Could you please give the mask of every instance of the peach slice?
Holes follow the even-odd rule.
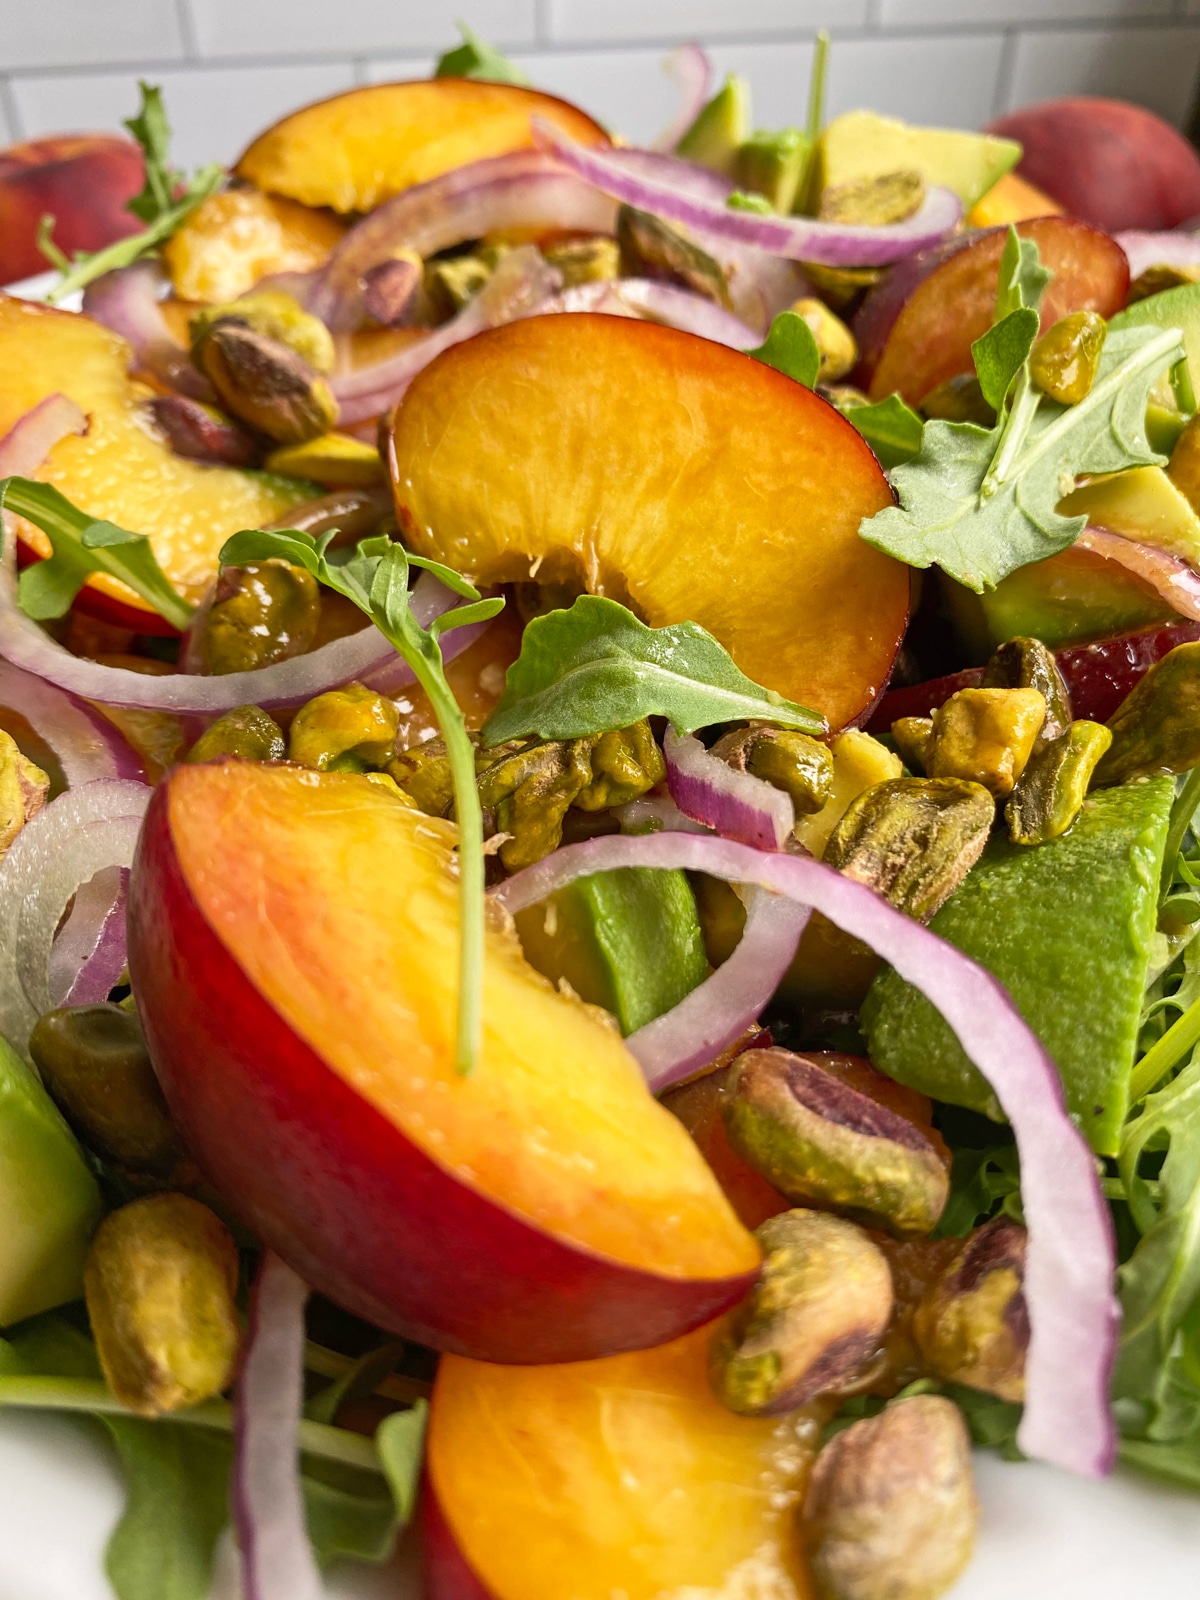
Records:
[[[36,476],[54,484],[80,509],[150,537],[157,559],[170,579],[190,599],[197,600],[216,572],[218,552],[226,539],[241,528],[262,526],[320,491],[302,480],[198,464],[175,455],[151,430],[140,407],[148,394],[128,377],[130,350],[123,339],[90,318],[0,295],[0,438],[40,400],[59,391],[77,402],[90,419],[86,436],[68,437],[55,446]],[[126,585],[101,573],[88,580],[97,593],[121,603],[124,625],[138,628],[137,617],[157,617]],[[49,555],[49,541],[39,531],[24,524],[20,535],[37,556]]]
[[[606,132],[591,117],[563,100],[520,86],[454,78],[441,78],[358,87],[290,114],[255,139],[236,164],[236,173],[264,190],[315,206],[327,206],[338,212],[366,212],[405,189],[471,162],[533,146],[530,118],[543,116],[569,136],[588,144],[608,143]]]
[[[0,151],[0,285],[47,271],[48,263],[36,244],[39,219],[47,213],[55,218],[54,240],[68,255],[78,250],[96,250],[143,227],[125,207],[142,189],[144,178],[142,150],[130,139],[112,135],[79,133],[59,135],[21,143]]]
[[[995,309],[1000,261],[1008,231],[999,227],[971,234],[900,263],[867,297],[854,322],[861,360],[852,380],[876,401],[896,391],[911,404],[918,405],[937,384],[972,370],[971,344],[989,328]],[[1054,272],[1042,304],[1042,327],[1073,311],[1092,309],[1108,318],[1124,305],[1129,279],[1127,257],[1114,239],[1089,225],[1067,217],[1045,216],[1016,224],[1018,234],[1037,243],[1042,263]]]
[[[708,629],[754,681],[823,713],[836,728],[869,709],[886,682],[907,621],[909,570],[859,539],[858,524],[893,499],[882,470],[856,430],[816,394],[748,356],[675,329],[608,315],[536,317],[487,332],[444,353],[417,377],[395,414],[389,453],[398,515],[412,546],[487,583],[529,579],[570,585],[619,598],[654,627],[690,618]]]
[[[712,1396],[706,1372],[710,1326],[657,1349],[558,1367],[500,1367],[448,1356],[439,1365],[429,1426],[425,1501],[425,1600],[675,1600],[750,1597],[801,1600],[810,1594],[796,1511],[818,1430],[808,1413],[758,1420],[732,1415]]]
[[[650,1096],[637,1065],[602,1015],[554,989],[528,965],[510,928],[489,929],[484,976],[484,1041],[476,1071],[464,1078],[454,1068],[459,892],[453,868],[454,826],[412,811],[378,786],[358,777],[235,762],[177,767],[155,791],[132,875],[129,964],[155,1068],[196,1159],[243,1219],[319,1289],[380,1325],[435,1346],[504,1362],[584,1359],[671,1339],[726,1308],[743,1294],[760,1256],[683,1127]]]
[[[210,196],[190,215],[163,248],[163,259],[176,293],[183,300],[208,303],[228,302],[245,294],[263,277],[283,273],[305,273],[323,265],[345,232],[345,225],[327,213],[245,187]]]

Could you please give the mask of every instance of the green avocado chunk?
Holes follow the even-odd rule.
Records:
[[[749,131],[749,86],[744,78],[730,73],[719,91],[701,110],[676,147],[676,154],[729,177],[734,176],[739,148],[746,142]]]
[[[564,980],[583,1000],[610,1010],[626,1036],[676,1005],[709,974],[705,947],[693,891],[682,872],[628,867],[580,879],[514,918],[527,960],[553,982]]]
[[[77,1142],[33,1072],[4,1040],[0,1040],[0,1241],[0,1328],[80,1297],[84,1257],[101,1210],[100,1190]]]
[[[967,879],[931,922],[930,929],[977,961],[1005,984],[1024,1018],[1041,1038],[1060,1071],[1070,1109],[1098,1154],[1115,1154],[1128,1108],[1128,1091],[1157,910],[1158,885],[1175,785],[1170,778],[1158,778],[1089,795],[1074,826],[1062,837],[1029,849],[995,837]],[[861,1013],[872,1062],[894,1080],[937,1098],[1003,1120],[992,1092],[936,1009],[889,968],[874,981]]]

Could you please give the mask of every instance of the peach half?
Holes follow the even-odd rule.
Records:
[[[415,812],[365,778],[232,761],[176,768],[154,792],[132,873],[128,961],[152,1058],[170,1106],[199,1164],[245,1222],[319,1290],[381,1326],[437,1347],[504,1363],[578,1360],[663,1342],[716,1315],[744,1294],[760,1256],[683,1127],[650,1096],[637,1065],[603,1015],[558,992],[528,965],[510,928],[489,927],[484,976],[484,1040],[475,1071],[464,1078],[454,1068],[459,889],[453,867],[454,826]]]
[[[426,1600],[685,1600],[802,1599],[810,1595],[796,1509],[818,1430],[807,1413],[758,1420],[733,1415],[714,1398],[708,1382],[707,1352],[713,1329],[707,1326],[660,1348],[563,1366],[513,1368],[448,1357],[439,1366],[430,1416],[423,1508]]]
[[[235,172],[261,189],[317,207],[327,206],[340,213],[366,212],[404,190],[466,164],[532,146],[531,117],[546,118],[568,136],[588,144],[609,143],[603,128],[585,113],[561,99],[515,85],[456,78],[437,78],[358,87],[292,113],[255,139],[238,161]]]
[[[708,629],[755,682],[824,714],[835,729],[865,713],[885,686],[909,616],[909,570],[858,538],[859,523],[893,501],[875,456],[853,427],[815,393],[749,356],[682,331],[610,315],[541,316],[494,329],[445,352],[417,377],[394,414],[389,455],[398,517],[412,547],[486,583],[526,580],[566,584],[621,600],[653,627],[690,619]]]
[[[150,392],[129,378],[130,348],[122,338],[92,319],[0,294],[0,438],[42,399],[59,392],[76,401],[89,419],[86,435],[60,440],[35,476],[53,484],[80,509],[132,531],[148,535],[162,569],[186,598],[196,601],[216,573],[218,552],[227,538],[240,529],[264,526],[319,491],[303,480],[204,465],[176,456],[148,425],[141,405]],[[120,581],[100,573],[88,580],[88,589],[120,606],[122,624],[138,630],[140,616],[153,628],[158,615]],[[36,529],[22,523],[20,537],[36,556],[49,555],[49,540]]]

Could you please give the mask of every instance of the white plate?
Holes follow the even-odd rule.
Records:
[[[1084,1482],[1042,1465],[1006,1464],[981,1454],[976,1464],[983,1511],[977,1555],[952,1600],[1196,1600],[1200,1593],[1200,1498],[1128,1473],[1102,1483]],[[100,1440],[65,1418],[7,1412],[0,1419],[0,1600],[113,1600],[102,1571],[102,1549],[121,1506],[120,1479],[112,1456]],[[345,1564],[328,1581],[329,1600],[416,1600],[415,1559],[403,1552],[383,1569]]]

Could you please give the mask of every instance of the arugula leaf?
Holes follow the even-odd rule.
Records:
[[[726,198],[725,204],[729,209],[761,215],[775,215],[775,208],[766,196],[756,191],[746,191],[734,189]]]
[[[89,575],[102,572],[122,580],[180,632],[188,626],[195,609],[177,593],[159,566],[148,538],[93,518],[76,508],[52,485],[14,475],[0,481],[0,507],[24,517],[48,535],[54,552],[51,557],[26,567],[18,582],[18,602],[26,614],[39,621],[64,616]]]
[[[996,323],[972,345],[972,356],[984,398],[997,414],[1003,410],[1011,385],[1028,358],[1038,334],[1039,318],[1035,310],[1022,307],[1013,311]]]
[[[1019,1161],[1015,1144],[1007,1143],[977,1149],[966,1147],[954,1148],[950,1195],[935,1231],[937,1237],[965,1237],[972,1229],[998,1214],[1013,1216],[1017,1220],[1023,1220],[1020,1203]]]
[[[394,1500],[396,1515],[402,1525],[410,1520],[415,1510],[429,1409],[426,1401],[420,1400],[409,1410],[393,1412],[376,1429],[375,1442],[384,1472]]]
[[[648,715],[665,715],[682,735],[716,723],[758,717],[816,734],[825,730],[824,718],[759,686],[739,671],[724,648],[704,629],[691,621],[651,629],[617,601],[584,594],[568,609],[556,610],[533,620],[524,632],[519,658],[508,670],[506,689],[482,732],[486,746],[533,733],[548,739],[571,739],[624,727]]]
[[[479,37],[470,27],[461,21],[457,24],[464,42],[442,55],[436,63],[434,78],[457,77],[527,86],[530,82],[528,76],[510,60]]]
[[[745,353],[811,389],[815,385],[820,366],[820,354],[814,334],[802,316],[790,309],[776,314],[764,344]]]
[[[920,454],[893,470],[892,483],[901,503],[864,520],[858,531],[867,542],[914,567],[940,566],[950,577],[979,593],[991,588],[1020,566],[1049,557],[1072,544],[1087,518],[1061,516],[1055,507],[1080,475],[1119,471],[1130,466],[1162,464],[1145,437],[1145,410],[1151,388],[1162,368],[1178,359],[1183,346],[1177,329],[1131,328],[1112,331],[1107,337],[1093,389],[1078,405],[1063,408],[1038,394],[1022,370],[1010,410],[991,431],[968,423],[926,422]]]
[[[482,972],[484,941],[484,875],[482,817],[475,780],[474,751],[461,710],[447,680],[438,640],[450,628],[494,617],[505,605],[502,597],[483,598],[465,578],[436,562],[408,555],[403,546],[380,536],[360,541],[352,553],[327,554],[335,529],[317,539],[296,529],[274,532],[243,530],[227,541],[219,555],[222,566],[279,557],[307,568],[319,582],[343,594],[368,616],[407,662],[430,701],[443,734],[452,771],[459,839],[461,921],[456,1065],[460,1073],[469,1073],[475,1064],[482,1032]],[[410,613],[409,576],[412,565],[428,569],[456,593],[473,602],[423,629]]]
[[[917,455],[920,451],[925,424],[922,418],[904,402],[897,392],[874,404],[854,404],[841,407],[842,414],[866,440],[884,469],[889,470]]]
[[[200,168],[189,179],[168,164],[170,130],[160,88],[139,80],[141,108],[125,125],[144,150],[145,180],[143,189],[125,208],[146,225],[142,232],[116,241],[96,252],[79,251],[70,261],[52,240],[55,217],[47,215],[40,219],[37,242],[41,252],[64,275],[46,298],[53,304],[111,271],[129,265],[167,240],[200,204],[218,190],[225,180],[225,169],[217,163]]]
[[[1001,322],[1018,309],[1040,310],[1041,300],[1053,272],[1041,264],[1036,242],[1018,236],[1015,226],[1010,224],[999,269],[997,302],[993,323]]]

